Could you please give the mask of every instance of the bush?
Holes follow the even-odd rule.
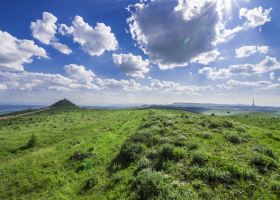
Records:
[[[18,149],[21,150],[25,150],[30,148],[34,148],[36,146],[37,142],[35,135],[33,134],[26,144],[26,145],[23,146]],[[13,151],[15,152],[14,153],[18,150],[17,149]]]
[[[36,143],[37,143],[35,135],[33,134],[29,140],[26,145],[26,148],[31,148],[35,147]]]
[[[151,169],[145,169],[141,171],[140,171],[137,176],[133,184],[133,188],[135,193],[135,199],[144,200],[153,200],[172,199],[176,199],[180,200],[187,199],[192,199],[194,198],[192,192],[186,188],[172,184],[171,182],[163,173],[159,172],[152,171]]]
[[[138,170],[140,171],[147,168],[151,167],[151,162],[148,158],[144,157],[142,157],[138,163]]]
[[[251,161],[251,165],[257,168],[259,172],[259,173],[264,174],[269,170],[273,170],[273,169],[277,168],[277,164],[274,160],[269,157],[265,156],[255,156]]]
[[[146,170],[143,170],[138,174],[134,183],[134,187],[137,194],[138,199],[152,199],[157,197],[161,194],[166,193],[168,192],[165,183],[166,178],[164,177],[162,173],[156,172],[153,171],[149,169],[144,169]]]
[[[71,157],[70,155],[70,160],[75,161],[82,161],[86,158],[93,156],[93,154],[91,153],[85,153],[79,152],[75,152]]]
[[[270,148],[266,146],[257,146],[253,149],[256,151],[272,158],[275,159],[275,155],[274,154]]]
[[[275,181],[273,183],[272,181],[271,188],[272,192],[279,196],[280,196],[280,183]]]
[[[86,192],[94,187],[98,183],[99,177],[95,174],[93,175],[91,175],[93,176],[89,178],[85,183],[82,189],[82,192]]]
[[[188,138],[182,135],[181,135],[175,140],[174,145],[177,146],[185,146],[187,139]]]
[[[202,135],[201,133],[201,137],[205,139],[211,139],[212,137],[212,133],[203,133]]]
[[[135,143],[142,143],[148,145],[146,146],[151,146],[157,144],[158,142],[158,138],[156,137],[155,136],[152,132],[148,132],[148,130],[147,129],[139,131],[129,139]]]
[[[230,173],[228,171],[220,170],[216,168],[212,167],[198,168],[200,167],[192,167],[191,170],[191,177],[194,178],[198,178],[206,181],[210,184],[226,183],[228,184],[233,182],[233,180]]]
[[[169,144],[165,144],[161,149],[160,154],[160,158],[163,160],[170,160],[174,159],[174,146]]]
[[[231,134],[227,136],[228,141],[229,141],[233,144],[240,144],[241,142],[241,140],[239,136],[235,134]]]
[[[192,143],[188,145],[188,149],[191,150],[199,149],[198,148],[198,144],[194,143]]]
[[[230,129],[234,127],[233,123],[229,121],[223,121],[223,123],[222,124],[224,128],[229,128]]]
[[[126,141],[122,146],[120,152],[120,159],[126,163],[129,163],[134,161],[138,158],[139,158],[141,153],[142,153],[144,149],[142,145],[138,143],[134,143],[130,141]]]
[[[204,166],[208,161],[208,156],[206,154],[202,153],[195,153],[197,154],[193,155],[192,159],[191,164],[192,165]]]
[[[237,131],[241,133],[245,133],[246,132],[245,128],[241,127],[236,128]]]
[[[213,123],[210,123],[209,127],[210,129],[214,129],[219,128],[220,125],[216,122],[211,122]]]

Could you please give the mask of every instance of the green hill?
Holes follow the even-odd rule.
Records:
[[[146,109],[128,110],[92,110],[78,109],[66,110],[60,109],[57,113],[50,109],[36,114],[22,116],[11,119],[0,119],[0,199],[132,199],[254,199],[280,199],[280,173],[279,168],[280,144],[280,119],[264,114],[258,114],[227,116],[210,116],[179,111]]]
[[[50,106],[50,108],[57,109],[78,109],[79,107],[70,101],[66,99],[62,99]]]

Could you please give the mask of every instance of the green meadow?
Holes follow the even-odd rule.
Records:
[[[197,114],[180,111],[153,109],[96,110],[56,108],[52,108],[38,112],[33,112],[12,116],[3,116],[0,120],[0,199],[6,200],[11,199],[66,199],[148,199],[170,199],[174,200],[197,199],[280,199],[280,176],[279,169],[280,147],[280,119],[267,114],[255,113],[221,116]]]

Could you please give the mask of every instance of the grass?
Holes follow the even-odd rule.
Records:
[[[179,111],[142,109],[128,110],[115,110],[51,109],[42,112],[11,118],[0,119],[0,199],[261,199],[278,199],[280,194],[279,158],[280,154],[279,141],[280,120],[267,114],[244,114],[228,116],[209,116]]]

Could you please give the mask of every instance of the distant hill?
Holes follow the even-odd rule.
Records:
[[[66,99],[62,99],[50,106],[50,108],[55,108],[55,109],[59,108],[66,109],[79,109],[79,107],[70,101]]]

